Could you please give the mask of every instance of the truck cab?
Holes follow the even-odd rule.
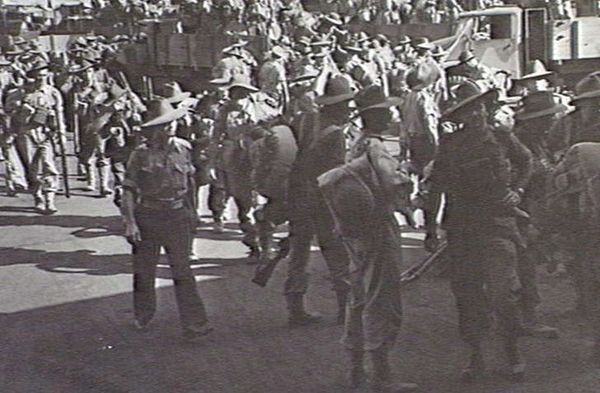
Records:
[[[513,78],[519,78],[524,74],[526,64],[533,60],[541,60],[547,67],[567,76],[577,76],[597,70],[600,66],[600,18],[596,16],[586,16],[563,19],[549,19],[547,8],[527,8],[515,5],[506,5],[478,11],[465,12],[460,15],[459,23],[473,23],[470,47],[484,65],[509,71]]]

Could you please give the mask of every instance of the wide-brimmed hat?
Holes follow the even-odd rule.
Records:
[[[409,36],[405,35],[401,35],[397,42],[397,45],[404,45],[409,44],[411,43],[411,39]]]
[[[288,53],[283,47],[277,45],[273,47],[270,52],[275,56],[280,58],[284,58],[287,57]]]
[[[497,101],[500,92],[496,89],[485,90],[475,82],[470,80],[466,80],[457,87],[454,91],[454,102],[456,103],[444,111],[442,115],[443,118],[450,118],[470,108],[476,103],[483,102],[488,103]]]
[[[89,60],[85,58],[84,58],[79,61],[80,62],[74,64],[68,69],[68,73],[73,74],[75,74],[83,72],[93,67],[98,63]]]
[[[315,69],[311,68],[305,68],[302,73],[290,81],[290,86],[299,83],[314,79],[318,77],[319,75],[319,71]]]
[[[542,61],[538,60],[534,60],[526,63],[525,73],[522,77],[517,79],[521,81],[526,80],[530,80],[542,78],[552,75],[554,72],[547,70]]]
[[[369,110],[383,108],[388,108],[401,105],[403,101],[400,97],[387,97],[384,92],[381,86],[371,85],[356,95],[355,100],[359,113],[363,113]]]
[[[438,45],[436,45],[432,53],[432,56],[435,58],[440,58],[444,56],[448,55],[449,52],[445,50],[442,46]]]
[[[161,98],[159,99],[150,100],[147,104],[147,111],[143,114],[144,123],[140,126],[144,128],[166,124],[185,116],[188,110],[186,107],[181,107],[175,108],[166,100]]]
[[[239,47],[229,46],[224,48],[221,51],[222,54],[227,55],[233,55],[239,57],[243,57],[243,55]]]
[[[431,43],[427,37],[418,37],[411,41],[414,47],[419,49],[428,50],[432,50],[435,48],[435,44]]]
[[[234,76],[226,87],[229,90],[235,88],[239,88],[247,90],[252,92],[256,92],[260,90],[259,89],[253,85],[249,79],[239,76]]]
[[[386,43],[390,43],[391,42],[389,38],[386,35],[382,34],[377,34],[375,37],[377,40],[382,41]]]
[[[325,85],[324,94],[315,98],[315,102],[316,104],[325,106],[339,103],[353,99],[355,95],[351,87],[350,81],[345,76],[338,75],[329,79]]]
[[[476,58],[475,54],[472,51],[468,50],[460,53],[459,58],[458,57],[459,64],[463,64],[468,62],[471,60]]]
[[[522,106],[520,110],[516,112],[515,119],[520,120],[527,120],[544,116],[567,112],[569,107],[558,102],[552,91],[535,91],[522,98]]]
[[[322,19],[323,22],[327,22],[331,24],[336,26],[340,26],[344,24],[344,23],[340,15],[334,12],[332,12],[323,16]]]
[[[220,77],[212,79],[208,82],[212,85],[214,85],[217,87],[224,87],[230,83],[232,78],[224,77]]]
[[[165,95],[163,98],[167,100],[170,104],[175,104],[180,102],[191,96],[191,92],[184,92],[178,82],[173,81],[164,84]]]
[[[49,64],[44,60],[42,58],[36,57],[36,58],[33,62],[32,66],[26,72],[26,76],[30,78],[38,75],[43,72],[48,71],[49,67]]]
[[[362,31],[358,33],[355,40],[356,43],[362,43],[370,40],[370,38],[368,34],[366,32]]]
[[[7,59],[4,55],[0,55],[0,66],[7,66],[12,64],[12,62]]]
[[[571,102],[575,104],[577,103],[581,103],[582,100],[600,99],[600,72],[596,71],[586,76],[577,83],[575,87],[575,91],[576,95]]]

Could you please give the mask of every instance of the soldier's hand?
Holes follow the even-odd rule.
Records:
[[[136,223],[134,222],[126,222],[125,225],[125,236],[128,242],[132,244],[138,243],[142,240],[140,231]]]
[[[521,202],[521,197],[519,193],[513,190],[509,190],[505,197],[503,199],[503,203],[504,203],[509,206],[513,207],[519,205]]]
[[[435,231],[428,231],[425,238],[424,243],[425,248],[428,252],[432,252],[436,250],[438,248],[439,244],[439,240]]]

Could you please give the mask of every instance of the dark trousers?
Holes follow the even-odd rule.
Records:
[[[156,273],[156,266],[159,260],[161,247],[164,247],[168,257],[174,283],[177,303],[183,328],[202,326],[208,322],[204,305],[196,289],[196,283],[189,262],[189,250],[192,239],[191,234],[190,215],[187,209],[163,210],[146,209],[141,207],[136,209],[136,220],[140,230],[142,241],[135,245],[133,256],[134,280],[134,304],[135,318],[142,323],[150,321],[155,313],[156,305],[155,283]]]
[[[251,248],[257,246],[256,235],[256,231],[250,217],[250,213],[254,204],[251,188],[249,182],[242,176],[233,175],[224,171],[217,170],[217,180],[210,184],[208,200],[208,205],[214,218],[215,222],[221,222],[226,205],[230,195],[236,204],[238,212],[237,214],[239,222],[240,228],[244,234],[243,243]]]
[[[490,235],[480,232],[469,230],[456,233],[448,232],[449,255],[452,259],[452,266],[451,289],[454,294],[458,311],[460,334],[464,341],[471,345],[478,345],[486,334],[490,324],[490,311],[495,312],[498,328],[498,333],[507,339],[516,339],[520,334],[521,327],[517,304],[516,292],[520,286],[516,271],[516,246],[514,241],[498,236]]]
[[[349,265],[349,257],[342,241],[334,231],[333,219],[325,205],[324,200],[317,204],[315,209],[308,209],[301,214],[294,214],[290,221],[290,241],[291,251],[287,277],[284,290],[286,295],[295,293],[304,294],[308,287],[308,281],[309,275],[306,271],[310,256],[311,241],[315,235],[331,276],[334,291],[346,293],[350,290],[347,281]]]

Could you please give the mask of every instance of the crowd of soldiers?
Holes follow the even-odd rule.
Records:
[[[593,73],[578,83],[573,94],[560,93],[553,74],[539,61],[532,61],[521,79],[483,65],[473,53],[465,49],[457,61],[448,61],[446,50],[423,37],[401,37],[393,42],[388,36],[348,32],[345,16],[335,12],[310,15],[310,21],[273,38],[269,49],[258,56],[249,49],[249,28],[224,30],[232,38],[212,72],[212,80],[196,94],[185,90],[174,78],[154,88],[157,94],[136,94],[114,57],[132,38],[87,35],[75,40],[64,55],[56,56],[40,51],[34,41],[17,39],[0,54],[0,74],[2,102],[1,145],[6,168],[6,193],[31,190],[35,209],[42,214],[56,214],[55,197],[68,168],[58,168],[55,159],[71,152],[66,136],[72,137],[80,174],[90,195],[113,196],[125,219],[126,235],[133,247],[135,326],[147,330],[155,311],[154,278],[161,247],[169,254],[184,335],[193,340],[212,331],[189,265],[193,230],[200,224],[198,188],[206,185],[214,233],[223,233],[225,209],[230,198],[234,200],[249,262],[263,266],[290,253],[284,290],[291,328],[316,323],[322,318],[305,310],[304,299],[310,281],[307,271],[313,237],[317,236],[338,302],[337,322],[345,325],[343,342],[349,353],[351,385],[360,386],[368,381],[363,363],[369,353],[375,374],[369,380],[377,391],[415,391],[416,385],[393,383],[388,358],[402,321],[399,229],[394,212],[402,211],[411,223],[414,205],[425,210],[426,248],[434,252],[446,241],[452,290],[457,300],[460,334],[472,351],[462,376],[467,382],[484,374],[483,338],[490,325],[490,311],[495,312],[496,330],[503,340],[511,377],[523,378],[524,366],[517,347],[519,336],[557,337],[559,331],[538,321],[535,310],[540,301],[535,279],[536,264],[547,263],[558,229],[556,219],[533,221],[528,213],[540,209],[548,174],[554,172],[565,151],[578,142],[600,142],[597,129],[600,98],[600,76]],[[596,243],[585,216],[562,238],[575,256],[567,267],[577,285],[579,307],[597,311],[598,279],[587,273],[588,259]],[[289,223],[289,237],[277,243],[273,235],[280,224]],[[287,19],[286,12],[274,12],[278,22]],[[600,341],[600,320],[592,320]],[[577,204],[572,213],[579,218],[582,210]],[[438,218],[444,209],[443,234]],[[600,343],[593,354],[600,361]]]

